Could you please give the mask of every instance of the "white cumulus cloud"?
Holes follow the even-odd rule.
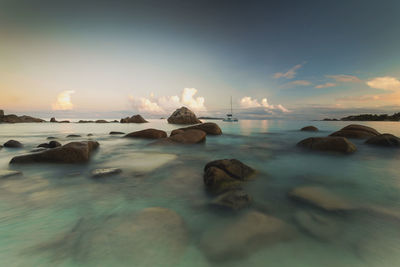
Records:
[[[395,91],[400,90],[400,81],[397,79],[393,77],[387,76],[383,76],[385,77],[377,77],[370,80],[366,82],[367,85],[372,88],[386,90]]]
[[[72,110],[74,106],[71,101],[71,94],[75,93],[75,91],[71,90],[67,90],[58,94],[57,99],[57,101],[53,104],[52,105],[52,109],[55,110]]]
[[[263,98],[260,102],[258,99],[253,99],[252,97],[246,96],[241,99],[239,103],[240,103],[241,108],[246,109],[262,109],[266,112],[271,111],[280,111],[285,113],[290,112],[289,110],[280,104],[276,105],[272,105],[268,102],[267,98]]]

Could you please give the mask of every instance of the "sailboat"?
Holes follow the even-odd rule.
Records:
[[[238,119],[233,117],[232,104],[232,97],[231,95],[230,103],[231,107],[231,111],[229,115],[228,113],[227,116],[224,120],[223,118],[223,121],[228,122],[237,122],[238,120]]]

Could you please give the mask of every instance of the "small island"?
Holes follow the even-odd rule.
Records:
[[[383,114],[377,115],[379,114],[369,114],[353,115],[341,118],[342,119],[332,119],[326,118],[322,120],[325,121],[400,121],[400,112],[396,113],[392,114],[394,115]]]

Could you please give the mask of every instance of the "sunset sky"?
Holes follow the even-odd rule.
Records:
[[[231,96],[237,114],[242,117],[255,118],[307,116],[312,119],[324,116],[348,115],[361,112],[393,113],[400,110],[400,0],[372,1],[365,0],[329,1],[60,1],[0,0],[0,109],[18,114],[27,113],[49,117],[53,114],[61,116],[98,116],[109,117],[139,113],[151,116],[165,116],[176,108],[185,105],[202,115],[218,115],[226,113]]]

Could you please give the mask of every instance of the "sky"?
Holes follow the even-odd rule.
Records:
[[[90,1],[0,0],[0,108],[9,113],[66,117],[99,117],[110,118],[139,113],[149,117],[166,116],[180,106],[187,106],[199,115],[222,116],[228,112],[232,95],[234,112],[240,118],[301,118],[315,119],[362,113],[391,113],[400,111],[400,0],[371,1],[365,0],[310,1],[218,1],[151,1]]]

